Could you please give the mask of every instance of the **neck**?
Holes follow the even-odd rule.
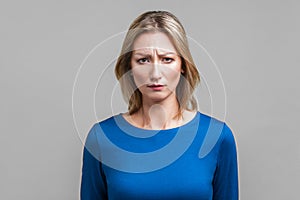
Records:
[[[144,128],[157,129],[165,129],[167,128],[176,126],[181,123],[181,120],[180,120],[173,118],[177,115],[179,107],[176,97],[169,100],[164,101],[160,102],[150,102],[146,100],[143,101],[143,107],[139,110],[137,114],[140,116],[141,124]]]

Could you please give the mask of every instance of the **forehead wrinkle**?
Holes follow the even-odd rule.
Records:
[[[145,48],[141,48],[133,50],[133,54],[138,55],[152,55],[156,54],[160,56],[172,54],[173,55],[177,55],[177,53],[171,50],[160,48],[151,48],[147,47]],[[162,50],[163,51],[158,51],[158,50]]]

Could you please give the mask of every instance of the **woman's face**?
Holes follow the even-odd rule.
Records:
[[[133,44],[133,50],[131,60],[131,66],[133,78],[136,85],[139,89],[143,96],[143,100],[149,100],[155,102],[161,101],[169,97],[173,97],[176,98],[175,91],[180,79],[181,71],[181,58],[177,53],[174,46],[169,38],[165,33],[159,32],[150,32],[148,33],[144,33],[137,37]]]

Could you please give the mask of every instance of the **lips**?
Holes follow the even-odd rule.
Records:
[[[163,87],[165,85],[161,84],[150,84],[152,85],[148,85],[148,87]]]
[[[161,84],[150,84],[152,85],[148,85],[146,86],[152,89],[152,90],[157,91],[163,90],[163,89],[165,85]]]

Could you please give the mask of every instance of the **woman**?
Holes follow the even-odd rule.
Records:
[[[189,50],[185,30],[177,18],[171,13],[164,11],[150,11],[144,13],[134,20],[130,27],[124,40],[123,46],[115,67],[115,73],[120,83],[124,98],[128,101],[128,112],[119,114],[95,124],[90,130],[84,147],[81,189],[81,199],[150,199],[203,199],[234,200],[238,199],[238,172],[236,148],[234,137],[230,129],[225,123],[208,116],[197,111],[197,103],[193,96],[193,91],[200,81],[200,77]],[[199,157],[199,152],[206,138],[218,138],[205,156]]]

